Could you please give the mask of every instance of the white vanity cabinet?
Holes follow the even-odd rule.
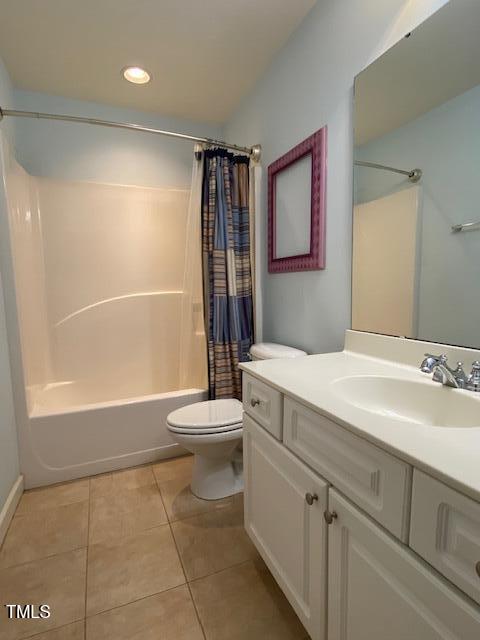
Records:
[[[300,458],[324,477],[376,520],[403,541],[407,541],[409,521],[409,503],[411,484],[411,467],[373,445],[352,434],[330,420],[285,396],[284,403],[284,444]]]
[[[267,565],[290,602],[313,640],[325,639],[326,613],[326,524],[323,514],[327,506],[327,484],[248,416],[244,414],[244,471],[246,491],[245,496],[245,527]]]
[[[245,528],[313,640],[480,640],[480,606],[474,601],[479,599],[480,564],[480,504],[460,494],[384,450],[355,435],[262,380],[244,372],[244,444]],[[411,493],[413,474],[413,504]]]
[[[480,604],[480,504],[441,483],[422,472],[415,470],[413,488],[410,545],[415,551],[456,585]]]
[[[480,610],[433,572],[407,548],[385,532],[333,489],[329,493],[329,509],[337,515],[328,531],[328,640],[478,640],[480,636]]]

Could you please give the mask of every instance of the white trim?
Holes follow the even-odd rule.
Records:
[[[253,267],[254,271],[253,275],[254,289],[254,314],[255,342],[259,343],[263,341],[263,297],[262,274],[262,262],[265,258],[263,247],[266,240],[262,231],[262,221],[263,219],[261,205],[262,169],[261,165],[255,165],[252,170],[253,178],[253,192],[254,226],[253,249],[255,257]]]
[[[23,475],[20,475],[13,485],[11,490],[0,513],[0,545],[2,544],[16,509],[24,490],[24,482]]]

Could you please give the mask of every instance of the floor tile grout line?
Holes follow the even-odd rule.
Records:
[[[2,567],[0,565],[0,572],[5,571],[19,567],[24,566],[28,564],[41,561],[46,560],[67,554],[72,552],[87,549],[87,545],[83,546],[77,547],[44,556],[39,557],[12,565]]]
[[[195,613],[199,625],[203,636],[204,640],[207,640],[207,636],[205,631],[204,626],[202,621],[189,584],[186,571],[184,564],[174,533],[164,501],[162,493],[156,476],[154,472],[152,466],[152,471],[154,475],[157,486],[164,509],[167,516],[169,526],[171,534],[182,569],[185,578],[186,584]]]
[[[175,548],[182,570],[185,580],[186,585],[188,582],[187,576],[183,561],[175,537],[171,525],[172,524],[168,521],[168,524],[171,536],[174,543]],[[160,497],[163,507],[168,519],[168,516],[163,498],[157,482],[157,489],[158,487]]]
[[[168,526],[170,522],[166,521],[168,522],[159,523],[140,529],[140,530],[125,534],[117,535],[115,537],[107,538],[95,541],[89,542],[89,546],[92,546],[102,544],[106,544],[113,543],[118,541],[132,536],[136,536],[158,528]]]
[[[237,568],[245,564],[254,563],[256,559],[250,558],[242,561],[215,571],[188,581],[187,584],[192,584],[198,581],[206,579],[219,574],[223,572],[228,571],[234,568]]]
[[[189,583],[185,582],[180,584],[179,584],[160,591],[155,592],[130,601],[125,603],[120,604],[110,608],[95,613],[91,615],[86,615],[85,621],[96,617],[116,610],[117,609],[123,608],[128,606],[156,596],[163,595],[163,594],[185,586]]]
[[[25,636],[21,636],[18,640],[34,640],[40,636],[56,631],[81,622],[85,623],[85,618],[79,618],[77,619],[62,625],[58,626],[52,627],[45,631],[36,632],[32,635]]]
[[[191,590],[183,560],[170,522],[169,524],[171,533],[182,569],[186,581],[186,585],[189,592],[190,598],[195,611],[196,616],[202,632],[204,640],[207,640],[207,636],[194,598]]]
[[[87,640],[87,623],[86,619],[87,613],[88,589],[88,574],[89,558],[90,536],[90,528],[91,506],[91,477],[88,480],[88,503],[87,526],[87,544],[86,555],[85,578],[85,586],[84,609],[84,640]]]
[[[196,601],[195,600],[189,583],[187,583],[187,586],[193,606],[200,626],[204,639],[205,640],[207,640],[207,635],[197,607]]]
[[[55,509],[59,509],[72,506],[73,505],[77,505],[89,500],[85,498],[82,499],[74,500],[70,502],[67,502],[37,509],[31,509],[18,513],[15,511],[12,521],[16,519],[29,516],[33,516],[35,514],[39,514],[50,511]]]

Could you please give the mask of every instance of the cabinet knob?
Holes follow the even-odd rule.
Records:
[[[477,572],[478,577],[480,577],[480,561],[478,561],[475,566],[476,574]]]
[[[318,495],[316,494],[306,493],[305,498],[306,501],[309,506],[310,506],[316,501],[318,501]]]
[[[261,401],[259,399],[255,398],[252,397],[250,401],[251,406],[254,407],[260,404]]]
[[[325,510],[324,512],[324,516],[325,520],[329,525],[332,524],[333,520],[338,518],[338,514],[334,511],[330,512],[329,510]]]

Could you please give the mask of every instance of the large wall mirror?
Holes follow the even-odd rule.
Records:
[[[359,75],[355,83],[355,119],[352,309],[352,329],[478,348],[480,344],[480,3],[476,0],[452,0]]]

